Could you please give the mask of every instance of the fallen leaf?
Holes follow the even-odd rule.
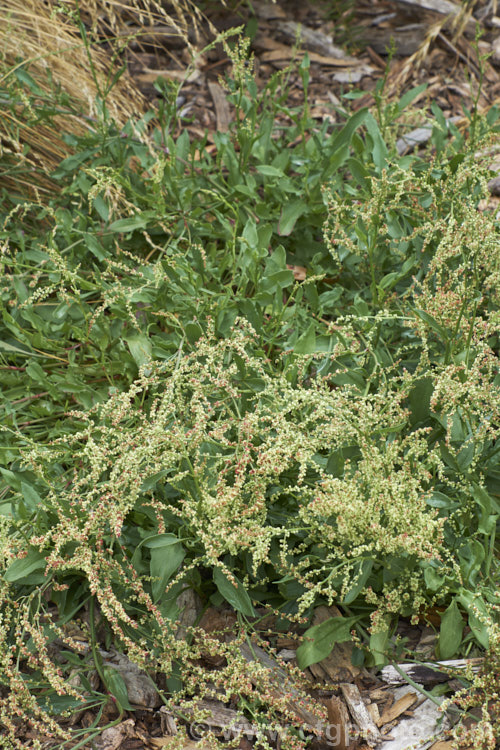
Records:
[[[295,281],[301,281],[305,280],[307,273],[306,268],[302,266],[292,265],[287,264],[286,267],[287,269],[292,271]]]

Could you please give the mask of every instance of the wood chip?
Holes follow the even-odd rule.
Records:
[[[376,702],[382,701],[386,704],[390,699],[393,703],[393,696],[391,692],[390,693],[389,688],[386,684],[385,686],[375,688],[370,691],[370,700],[373,702],[378,701]]]
[[[178,733],[176,720],[172,713],[167,710],[166,706],[162,705],[159,710],[160,718],[161,731],[165,734],[169,736],[174,736]]]
[[[360,735],[370,743],[375,744],[380,741],[381,737],[379,730],[373,721],[363,701],[358,688],[355,684],[342,683],[340,686],[341,690],[350,712],[360,731]]]
[[[366,46],[366,51],[371,60],[376,66],[385,71],[387,66],[387,62],[380,57],[370,46]]]
[[[394,721],[389,724],[386,725],[381,728],[381,735],[383,736],[384,740],[388,739],[392,739],[392,738],[389,733],[391,730],[395,728],[398,722]]]
[[[280,660],[287,662],[296,660],[296,649],[282,649],[277,655]]]
[[[276,642],[277,647],[282,648],[293,648],[297,649],[299,644],[297,640],[289,637],[283,636],[278,636]]]
[[[257,16],[263,20],[286,19],[286,12],[277,3],[270,3],[265,0],[253,0],[252,5]]]
[[[108,669],[113,669],[121,675],[126,687],[129,701],[132,704],[146,708],[157,708],[162,702],[155,684],[151,677],[143,670],[138,667],[134,662],[130,661],[126,655],[113,650],[109,652],[100,652],[107,654],[103,659],[104,666]]]
[[[444,15],[456,16],[461,10],[460,4],[446,0],[396,0],[399,4],[408,5]],[[467,28],[474,30],[476,21],[472,18],[470,18],[467,23]]]
[[[449,0],[396,0],[399,4],[408,5],[443,14],[448,15],[448,14],[455,15],[459,12],[460,6]]]
[[[262,50],[266,51],[277,50],[288,51],[291,49],[289,46],[277,41],[274,38],[260,32],[256,36],[253,42],[253,47],[258,50]]]
[[[326,733],[326,737],[329,747],[337,748],[337,750],[346,750],[350,742],[349,733],[349,716],[345,705],[339,697],[334,696],[322,702],[327,706],[328,716],[328,727]]]
[[[370,30],[370,44],[375,53],[382,55],[387,54],[387,49],[391,44],[393,38],[396,49],[396,55],[406,57],[416,53],[424,41],[428,30],[428,24],[421,24],[411,24],[396,28],[379,28]]]
[[[464,669],[470,665],[474,674],[478,672],[483,661],[482,657],[468,660],[463,659],[442,661],[431,663],[417,664],[419,663],[399,664],[398,668],[416,682],[420,684],[435,684],[447,681],[450,673],[458,669]],[[406,679],[392,666],[387,666],[382,669],[379,676],[386,683],[392,685],[404,684]]]
[[[177,640],[185,640],[189,628],[193,626],[203,608],[201,600],[198,594],[193,589],[187,588],[176,598],[176,604],[180,611],[177,622],[179,626],[175,636]]]
[[[214,103],[217,121],[217,130],[220,132],[227,132],[231,121],[230,107],[223,89],[218,83],[211,81],[208,82],[208,87]]]
[[[297,38],[300,39],[300,44],[306,49],[310,51],[310,55],[315,54],[329,58],[333,58],[346,59],[345,51],[333,43],[332,38],[316,29],[312,29],[302,24],[292,21],[284,21],[279,26],[280,33],[285,35],[288,39],[294,42]],[[356,62],[356,58],[349,56],[348,58],[351,63]]]
[[[491,194],[495,196],[500,196],[500,176],[498,177],[492,178],[488,183],[488,188]]]
[[[143,739],[139,734],[136,728],[134,719],[130,718],[114,726],[109,727],[103,730],[100,736],[98,743],[99,750],[119,750],[119,748],[124,747],[127,740]]]
[[[218,634],[232,631],[237,618],[236,613],[232,610],[227,609],[223,610],[216,609],[215,607],[208,607],[205,611],[198,625],[210,635]]]
[[[310,115],[312,118],[332,123],[336,122],[335,114],[331,110],[331,108],[327,105],[318,105],[310,108]]]
[[[309,666],[308,670],[312,675],[315,681],[322,683],[326,683],[330,681],[327,672],[322,668],[321,664],[317,663]]]
[[[379,708],[377,704],[375,703],[371,703],[366,706],[369,714],[373,721],[377,726],[379,726],[380,714]]]
[[[298,51],[291,47],[284,46],[262,53],[259,58],[263,62],[289,61],[293,59],[301,59],[305,56],[303,51]],[[331,67],[343,67],[354,68],[361,65],[360,61],[356,60],[353,61],[346,58],[340,58],[328,57],[309,51],[308,55],[311,62],[320,64]]]
[[[384,710],[377,723],[378,727],[380,727],[393,721],[410,708],[417,700],[417,695],[412,692],[408,692],[389,707]]]

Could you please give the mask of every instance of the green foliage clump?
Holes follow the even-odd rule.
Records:
[[[247,683],[238,640],[225,645],[193,627],[186,641],[176,639],[180,595],[191,588],[205,606],[228,603],[237,611],[243,637],[257,626],[260,606],[279,614],[280,625],[308,624],[318,603],[336,604],[342,609],[342,629],[327,631],[328,649],[354,632],[357,662],[376,667],[386,662],[398,616],[417,618],[435,605],[443,610],[439,642],[440,657],[498,651],[498,562],[500,377],[498,372],[499,268],[498,220],[477,208],[489,176],[474,157],[479,145],[498,130],[495,110],[475,126],[473,144],[438,115],[429,155],[399,157],[383,138],[380,122],[366,109],[344,118],[341,127],[316,126],[306,110],[287,110],[283,78],[277,75],[259,95],[249,67],[241,64],[226,86],[237,115],[230,132],[215,134],[215,152],[177,129],[176,91],[165,88],[156,126],[149,115],[120,129],[108,117],[94,130],[64,136],[72,152],[48,177],[60,189],[47,201],[31,202],[3,196],[0,348],[5,415],[1,435],[0,557],[3,613],[0,682],[10,693],[0,698],[0,718],[14,743],[17,715],[28,714],[35,728],[45,723],[57,734],[53,714],[105,702],[86,677],[93,666],[122,709],[129,708],[125,690],[99,663],[96,603],[104,636],[165,681],[158,689],[167,704],[206,690],[206,681],[238,694],[249,711],[278,713],[261,674],[257,689]],[[91,660],[68,634],[67,622],[90,606]],[[313,629],[297,655],[302,668],[325,656],[325,633]],[[210,650],[227,659],[221,670],[205,672],[196,661]],[[53,642],[66,644],[65,661],[56,666],[50,654]],[[394,127],[411,97],[383,115]],[[307,57],[299,68],[307,89]],[[69,680],[77,669],[82,689]],[[298,281],[292,269],[306,268]]]

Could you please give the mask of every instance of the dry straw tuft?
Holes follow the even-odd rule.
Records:
[[[148,107],[148,103],[127,72],[122,70],[126,47],[132,38],[139,38],[155,26],[167,24],[192,49],[187,30],[198,29],[203,19],[201,13],[190,0],[174,0],[170,15],[157,0],[131,0],[124,2],[97,0],[66,0],[42,2],[38,0],[6,0],[0,6],[0,93],[4,115],[0,122],[0,157],[4,171],[3,186],[12,194],[44,201],[59,187],[49,176],[60,161],[72,152],[61,133],[81,134],[96,121],[96,105],[105,98],[108,115],[121,127],[132,117],[140,117]]]

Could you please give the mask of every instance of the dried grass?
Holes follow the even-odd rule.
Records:
[[[473,18],[473,12],[480,0],[472,0],[472,2],[461,5],[457,13],[452,17],[443,15],[434,23],[430,25],[420,46],[413,54],[409,56],[395,77],[390,79],[390,95],[394,96],[403,86],[414,71],[419,69],[427,58],[432,47],[438,38],[443,38],[443,30],[448,29],[451,33],[451,38],[447,45],[459,55],[455,47],[460,41],[466,46],[472,57],[474,57],[472,46],[466,37],[465,32]],[[477,66],[471,65],[472,72],[477,76],[478,72]]]
[[[199,29],[204,18],[192,0],[172,0],[172,13],[168,13],[158,0],[45,0],[4,0],[0,7],[0,94],[5,115],[0,121],[0,157],[4,170],[2,186],[15,194],[41,198],[58,188],[49,175],[56,166],[71,150],[61,137],[62,132],[81,134],[95,117],[96,97],[105,95],[108,114],[121,126],[132,117],[140,117],[150,106],[126,71],[121,74],[122,56],[129,42],[159,24],[168,24],[192,50],[189,34]],[[69,107],[58,107],[50,119],[36,115],[45,97],[12,96],[12,84],[20,68],[27,71],[40,91],[50,99],[56,85],[66,95]],[[76,19],[78,10],[85,25],[87,44],[83,42]],[[134,31],[128,35],[128,29],[132,26]]]

